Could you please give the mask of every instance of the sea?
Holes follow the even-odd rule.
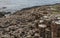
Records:
[[[35,6],[48,5],[58,3],[60,3],[60,0],[0,0],[0,11],[5,11],[14,12],[18,10],[20,10],[24,8]]]

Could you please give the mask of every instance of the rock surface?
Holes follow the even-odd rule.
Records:
[[[19,11],[18,11],[15,13],[7,17],[4,17],[4,16],[0,18],[0,38],[41,38],[39,37],[43,38],[40,36],[40,28],[43,28],[38,26],[40,25],[43,24],[45,24],[47,28],[48,23],[49,24],[53,22],[51,21],[55,21],[55,18],[52,17],[56,14],[57,11],[57,14],[60,14],[60,11],[58,10],[60,7],[60,5],[53,5],[51,6],[41,6],[30,8],[23,9]],[[52,10],[51,8],[55,9],[57,10]],[[44,20],[42,22],[39,20]],[[1,13],[1,15],[2,15],[2,14]],[[44,16],[45,16],[45,17],[44,18]],[[48,16],[48,17],[47,18],[47,16]]]

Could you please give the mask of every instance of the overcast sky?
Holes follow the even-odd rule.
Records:
[[[9,9],[19,9],[17,8],[21,9],[20,8],[28,7],[41,5],[50,4],[56,3],[60,3],[60,0],[0,0],[0,8],[3,7],[7,7]]]

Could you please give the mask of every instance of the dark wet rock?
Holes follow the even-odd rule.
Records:
[[[1,11],[0,13],[0,17],[3,17],[4,15]]]
[[[8,16],[9,13],[10,16],[11,12],[0,12],[0,18],[6,16]]]

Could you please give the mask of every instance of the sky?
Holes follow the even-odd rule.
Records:
[[[3,7],[7,7],[6,11],[7,10],[9,9],[10,10],[14,10],[21,9],[26,7],[30,7],[34,6],[43,5],[49,4],[60,3],[60,0],[0,0],[0,9]]]

